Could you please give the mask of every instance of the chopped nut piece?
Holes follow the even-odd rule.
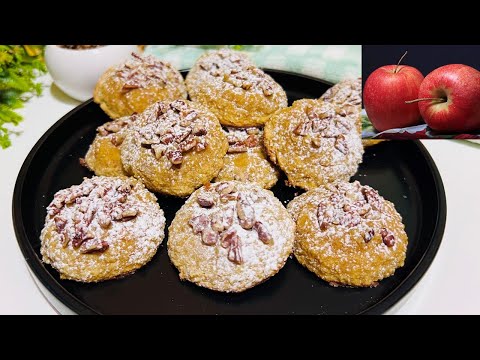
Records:
[[[254,224],[253,229],[257,231],[259,239],[260,240],[265,244],[270,244],[274,241],[272,236],[265,225],[261,222],[257,220]]]
[[[109,122],[105,124],[104,127],[108,132],[112,133],[116,133],[120,131],[121,130],[121,126],[118,123],[114,122]]]
[[[312,125],[311,122],[301,122],[294,128],[293,133],[296,135],[304,136],[307,135],[310,130]]]
[[[197,196],[197,202],[201,207],[208,208],[212,207],[215,203],[212,194],[204,193]]]
[[[252,228],[255,222],[255,215],[253,206],[249,202],[244,194],[240,194],[236,205],[237,215],[239,219],[239,222],[242,227],[247,230]]]
[[[64,229],[67,223],[66,219],[62,218],[58,216],[57,215],[54,219],[54,220],[56,227],[57,232],[61,233]]]
[[[364,233],[363,238],[364,236],[364,241],[367,243],[374,237],[375,233],[376,232],[372,229],[371,228],[368,232]]]
[[[230,261],[234,263],[239,264],[243,263],[243,260],[241,250],[241,246],[240,239],[235,229],[231,228],[222,233],[221,240],[221,246],[229,249],[227,257]]]
[[[136,209],[127,209],[129,210],[124,210],[121,215],[123,221],[127,221],[132,219],[137,216],[138,212]]]
[[[172,151],[170,151],[166,152],[166,156],[167,158],[172,164],[177,165],[182,163],[183,161],[183,156],[181,152],[182,151],[174,150]]]
[[[190,219],[189,224],[192,228],[195,234],[197,234],[201,232],[207,227],[209,220],[207,216],[205,215],[199,215],[201,216],[192,217],[194,218]]]
[[[221,211],[218,211],[212,215],[211,225],[213,230],[214,230],[220,233],[225,230],[224,224],[223,215]]]
[[[235,184],[231,182],[221,182],[223,183],[219,183],[215,188],[216,191],[220,194],[229,194],[235,191]]]
[[[210,245],[215,245],[218,239],[219,235],[216,231],[211,228],[209,224],[207,224],[207,225],[202,232],[202,241],[205,245],[212,246]]]
[[[335,148],[343,154],[347,154],[348,152],[348,146],[346,142],[346,139],[344,135],[341,134],[337,136],[335,142]]]
[[[380,234],[382,237],[383,243],[388,247],[393,247],[395,244],[395,238],[392,232],[386,229],[387,228],[383,228],[380,230]]]
[[[108,249],[109,245],[106,241],[90,241],[83,243],[80,249],[80,253],[86,254],[94,252],[102,252]]]

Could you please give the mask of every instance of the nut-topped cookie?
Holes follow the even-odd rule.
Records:
[[[270,159],[280,167],[286,174],[291,185],[303,188],[308,190],[327,183],[338,181],[347,181],[357,170],[358,166],[362,159],[363,151],[360,133],[356,130],[356,118],[349,116],[348,112],[329,103],[316,100],[305,99],[295,101],[291,107],[280,111],[273,115],[267,123],[264,129],[264,142]]]
[[[307,192],[290,202],[287,208],[296,221],[296,230],[294,254],[300,263],[321,278],[335,286],[342,285],[360,287],[376,286],[379,281],[394,274],[396,269],[403,266],[407,250],[408,240],[401,217],[392,203],[386,200],[372,188],[357,181],[351,183],[342,182],[335,184],[329,184]]]
[[[218,117],[222,125],[240,127],[258,126],[263,125],[271,114],[280,109],[287,107],[288,103],[286,93],[278,83],[262,70],[255,66],[246,54],[226,49],[207,52],[198,59],[187,76],[186,81],[188,92],[192,100],[204,104]]]
[[[164,237],[165,217],[153,194],[146,190],[143,184],[132,178],[102,177],[87,178],[80,184],[57,192],[47,208],[47,214],[41,234],[41,252],[44,262],[49,264],[59,272],[62,279],[69,279],[82,282],[96,282],[128,275],[146,264],[155,254]]]
[[[275,166],[269,161],[263,143],[263,129],[255,127],[241,128],[226,127],[224,129],[229,145],[227,153],[224,159],[224,166],[214,181],[218,182],[223,181],[236,180],[244,182],[252,182],[257,184],[266,189],[270,188],[278,181],[279,173]]]
[[[223,160],[228,148],[228,142],[216,117],[206,108],[200,104],[194,103],[187,100],[176,100],[172,102],[159,102],[151,106],[142,114],[140,119],[128,129],[125,139],[121,146],[121,158],[124,169],[129,174],[134,176],[142,181],[148,189],[165,194],[177,196],[188,196],[197,188],[213,179],[223,166]]]
[[[235,181],[207,184],[194,192],[184,205],[177,213],[169,228],[168,253],[172,262],[179,271],[180,279],[190,281],[200,286],[223,292],[240,292],[255,286],[276,274],[284,265],[292,250],[295,225],[289,214],[280,202],[271,192],[251,183],[242,183]]]
[[[128,126],[138,119],[139,115],[133,113],[133,115],[120,118],[106,123],[97,128],[97,133],[84,158],[84,164],[98,176],[122,176],[127,175],[123,168],[120,156],[120,146],[123,142]]]
[[[361,116],[360,118],[362,99],[362,81],[361,77],[356,79],[351,79],[343,80],[327,90],[320,98],[320,100],[330,103],[357,117],[358,122],[357,124],[360,134],[361,132]]]
[[[169,63],[156,58],[150,55],[140,55],[133,52],[131,58],[125,62],[109,69],[101,76],[94,91],[94,101],[99,104],[104,111],[113,119],[131,115],[134,113],[140,113],[157,101],[170,101],[181,98],[187,99],[187,93],[182,75]]]

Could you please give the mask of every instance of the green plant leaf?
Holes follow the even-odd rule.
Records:
[[[44,45],[0,45],[0,146],[4,149],[11,145],[10,135],[11,131],[3,125],[7,124],[18,125],[23,119],[15,110],[23,107],[25,101],[36,95],[40,95],[42,91],[42,87],[40,83],[36,82],[36,78],[40,75],[46,72],[46,67],[43,61],[43,55]]]

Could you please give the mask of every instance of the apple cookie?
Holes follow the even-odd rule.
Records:
[[[236,180],[244,182],[253,182],[264,188],[269,189],[278,181],[279,173],[275,166],[269,161],[263,143],[263,130],[257,127],[241,128],[236,128],[228,127],[224,129],[229,145],[227,153],[224,158],[224,166],[214,181],[216,182],[223,181]]]
[[[125,138],[126,130],[139,116],[136,114],[120,118],[106,123],[97,128],[97,133],[95,138],[89,148],[85,157],[81,162],[98,176],[124,176],[129,174],[124,171],[120,156],[120,146]]]
[[[61,278],[84,282],[97,282],[121,277],[132,273],[146,264],[155,254],[164,237],[165,217],[153,194],[146,190],[143,184],[132,178],[99,177],[94,176],[90,179],[85,178],[82,184],[58,191],[47,208],[47,214],[40,238],[41,242],[41,253],[43,262],[49,264],[59,272]]]
[[[263,125],[271,114],[280,109],[287,107],[288,103],[286,93],[278,83],[262,70],[256,67],[246,54],[226,49],[208,52],[200,57],[194,65],[186,78],[187,89],[192,100],[204,104],[217,116],[222,125],[238,127],[246,127]]]
[[[296,229],[294,253],[298,261],[309,270],[334,286],[343,286],[366,287],[376,286],[379,281],[394,274],[395,270],[404,265],[408,242],[401,216],[395,209],[394,205],[382,197],[372,188],[356,181],[352,183],[344,182],[326,185],[310,191],[293,200],[288,206],[288,210],[296,222]]]
[[[113,119],[131,115],[134,113],[140,113],[157,101],[171,101],[181,98],[187,99],[187,93],[182,75],[169,63],[158,59],[150,55],[139,55],[132,52],[132,57],[127,61],[120,65],[108,69],[100,78],[94,91],[94,101],[100,105],[107,115]]]
[[[178,270],[180,279],[190,281],[200,286],[222,292],[241,292],[260,284],[276,274],[284,265],[293,248],[295,225],[290,216],[279,200],[275,198],[271,192],[251,183],[242,183],[234,181],[206,185],[193,193],[176,215],[169,228],[168,254],[172,262]]]
[[[286,173],[290,185],[299,187],[308,190],[327,183],[338,181],[348,181],[356,172],[359,164],[362,160],[363,150],[360,133],[356,130],[356,118],[351,116],[343,109],[326,102],[309,99],[294,101],[293,106],[282,110],[273,115],[267,123],[264,129],[264,140],[267,151],[271,160],[275,163]]]
[[[217,118],[203,105],[186,100],[176,100],[172,102],[159,102],[150,107],[142,114],[142,118],[130,127],[121,146],[121,161],[126,172],[142,181],[149,190],[168,195],[181,196],[188,196],[196,189],[206,183],[210,182],[219,172],[223,165],[223,160],[228,148],[228,143]]]

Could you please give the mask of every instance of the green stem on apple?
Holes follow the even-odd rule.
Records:
[[[448,100],[445,98],[420,98],[418,99],[411,100],[409,101],[405,101],[406,104],[409,104],[422,101],[427,101],[431,100],[432,101],[445,102]]]
[[[397,73],[398,69],[399,66],[404,57],[407,55],[408,51],[405,51],[404,55],[401,57],[394,70],[394,73]]]

